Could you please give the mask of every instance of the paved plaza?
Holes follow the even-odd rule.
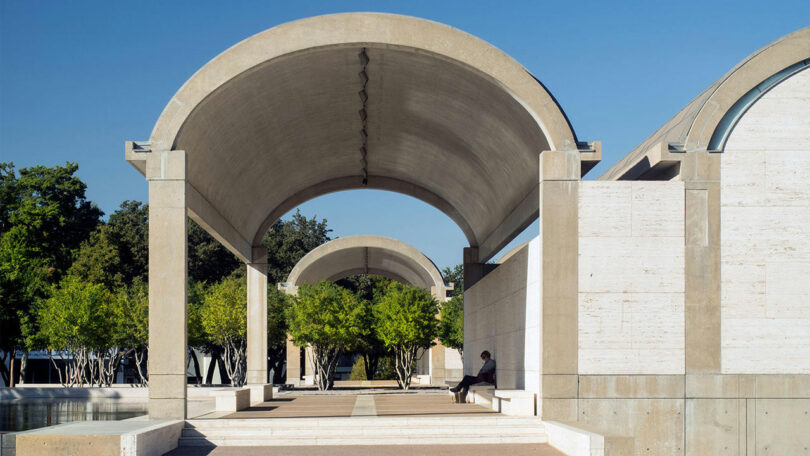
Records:
[[[438,429],[443,421],[457,426],[459,418],[465,419],[506,417],[499,413],[476,404],[451,404],[447,391],[435,390],[404,392],[364,389],[354,390],[339,390],[326,393],[310,391],[284,392],[272,400],[252,406],[248,409],[222,416],[214,413],[200,417],[192,421],[198,426],[203,422],[226,426],[228,421],[244,429],[243,423],[260,428],[262,433],[271,434],[288,427],[297,420],[303,429],[314,419],[328,420],[333,424],[343,422],[346,427],[395,428],[392,432],[407,432],[402,426],[403,420],[438,419],[433,421]],[[504,451],[515,456],[529,455],[550,456],[563,454],[547,444],[533,443],[429,444],[422,445],[382,445],[378,444],[360,445],[232,446],[181,446],[168,455],[305,455],[309,456],[330,455],[455,455],[487,455]],[[312,429],[312,440],[316,439],[317,430]],[[369,420],[374,418],[380,422],[376,423]]]

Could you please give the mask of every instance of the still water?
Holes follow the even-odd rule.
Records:
[[[74,421],[95,420],[102,421],[121,420],[147,414],[147,401],[121,401],[113,399],[82,400],[50,399],[44,399],[26,400],[0,401],[0,433],[21,431]]]

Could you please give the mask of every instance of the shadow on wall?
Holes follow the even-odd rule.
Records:
[[[506,254],[499,262],[498,267],[465,291],[464,328],[464,374],[475,375],[481,366],[480,359],[477,355],[484,350],[489,350],[497,363],[497,375],[498,387],[502,389],[523,389],[539,393],[539,271],[535,271],[539,263],[539,239],[536,238]]]

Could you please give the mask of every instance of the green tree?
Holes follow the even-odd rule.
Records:
[[[280,220],[273,224],[264,237],[262,243],[268,250],[268,279],[270,283],[284,282],[292,269],[303,256],[320,245],[330,240],[329,234],[332,230],[328,228],[326,219],[319,221],[314,217],[310,219],[304,216],[297,210],[288,221]]]
[[[115,313],[113,308],[114,298],[103,285],[89,283],[73,276],[66,276],[58,286],[53,286],[50,297],[35,308],[41,337],[48,349],[68,354],[66,376],[62,382],[68,386],[90,384],[108,385],[111,381],[113,362],[105,357],[115,337],[116,325]]]
[[[85,198],[86,186],[75,174],[79,166],[73,163],[52,167],[38,166],[21,169],[18,175],[12,163],[0,163],[0,258],[0,275],[0,307],[2,331],[0,338],[0,350],[10,353],[13,361],[17,348],[23,344],[21,329],[24,320],[28,322],[34,321],[28,313],[35,302],[46,297],[50,285],[58,282],[72,262],[74,253],[97,225],[102,212]],[[10,380],[9,371],[3,362],[0,372],[5,380]]]
[[[244,264],[226,248],[194,221],[189,218],[187,226],[188,232],[188,274],[193,280],[210,284],[217,283],[229,276],[240,267],[244,269]]]
[[[282,367],[286,359],[286,346],[288,327],[286,316],[287,308],[289,305],[289,297],[283,293],[273,284],[268,284],[267,329],[268,369],[273,371],[272,383],[282,383],[283,379],[282,374]]]
[[[445,267],[442,271],[443,278],[446,283],[454,283],[454,289],[452,292],[452,296],[458,296],[463,295],[464,289],[464,273],[463,264],[459,264],[452,267]]]
[[[109,239],[116,248],[119,259],[119,271],[125,284],[132,284],[137,278],[145,282],[148,280],[148,205],[138,201],[127,200],[122,202],[118,210],[111,214],[107,223]]]
[[[439,306],[428,290],[407,285],[398,284],[388,288],[386,295],[374,305],[375,327],[377,335],[389,349],[394,352],[396,364],[397,380],[400,387],[407,390],[410,385],[411,378],[419,350],[430,348],[438,332],[438,321],[436,317]]]
[[[202,308],[200,310],[200,319],[202,327],[210,342],[222,348],[224,354],[225,368],[233,386],[243,386],[245,382],[246,364],[246,286],[245,281],[233,277],[229,277],[220,282],[209,287],[204,295]]]
[[[454,296],[448,301],[441,304],[439,328],[439,339],[444,346],[458,350],[463,357],[463,314],[464,310],[463,299],[463,294],[459,294]]]
[[[363,304],[349,291],[331,282],[322,281],[315,285],[303,285],[299,287],[298,294],[287,309],[287,319],[290,333],[296,345],[301,347],[312,345],[319,390],[325,390],[333,387],[335,370],[339,356],[354,344],[356,340],[365,336],[366,329],[363,321],[365,312]]]
[[[90,282],[104,285],[110,290],[118,290],[125,286],[126,282],[121,271],[121,261],[117,246],[112,242],[113,237],[109,226],[102,223],[91,233],[89,238],[81,244],[76,256],[76,260],[69,269],[69,273]]]
[[[146,386],[147,380],[144,370],[144,363],[148,348],[148,314],[149,310],[148,295],[148,285],[137,277],[129,287],[122,287],[117,293],[114,310],[115,322],[114,342],[120,348],[122,357],[131,353],[141,384]]]
[[[391,279],[374,275],[362,274],[345,278],[336,283],[354,292],[364,306],[364,326],[366,330],[366,336],[357,340],[351,350],[363,356],[362,366],[365,370],[365,380],[372,380],[376,378],[380,365],[380,360],[392,353],[379,338],[374,330],[375,319],[373,311],[374,303],[378,302],[385,294],[388,288],[397,282]]]

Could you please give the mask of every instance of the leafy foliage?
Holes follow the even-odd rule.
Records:
[[[243,386],[245,382],[246,365],[246,324],[247,312],[246,289],[245,281],[234,278],[227,278],[221,282],[210,286],[205,293],[200,311],[200,320],[202,328],[210,342],[223,348],[225,357],[225,368],[233,386]]]
[[[374,305],[375,329],[377,336],[386,346],[394,352],[396,363],[397,379],[401,388],[408,389],[415,364],[417,354],[419,349],[428,349],[432,344],[438,333],[438,321],[436,317],[438,310],[437,303],[428,290],[408,285],[397,284],[388,288],[386,294]]]
[[[13,353],[24,342],[20,328],[26,325],[31,331],[35,321],[30,314],[32,306],[39,300],[46,298],[51,285],[58,282],[72,262],[74,253],[81,243],[96,226],[102,213],[96,206],[85,199],[86,186],[75,174],[79,166],[73,163],[52,167],[38,166],[21,169],[18,175],[13,163],[0,163],[0,350]],[[10,377],[4,362],[0,364],[0,373],[7,385]]]
[[[463,314],[464,310],[463,299],[463,293],[455,296],[445,303],[441,304],[439,332],[439,339],[444,346],[455,349],[463,354]]]
[[[332,388],[336,365],[340,354],[352,346],[357,339],[364,337],[367,331],[364,323],[365,309],[363,303],[359,301],[353,293],[328,281],[322,281],[315,285],[302,285],[287,310],[287,320],[290,332],[296,345],[301,346],[312,345],[319,389],[323,390]]]
[[[280,220],[273,224],[264,237],[262,243],[268,250],[268,282],[273,283],[284,282],[292,269],[299,260],[310,251],[322,244],[330,240],[329,234],[332,230],[328,228],[326,219],[319,221],[314,217],[310,219],[303,215],[297,210],[289,221]]]
[[[36,308],[40,338],[48,349],[68,352],[66,385],[82,385],[86,383],[102,385],[109,385],[114,377],[114,372],[117,367],[118,350],[110,354],[118,330],[116,316],[116,301],[113,296],[103,285],[86,282],[74,276],[66,276],[59,285],[52,288],[51,297]]]
[[[377,373],[380,367],[380,360],[392,353],[379,338],[374,330],[375,319],[373,311],[373,304],[381,299],[385,294],[388,288],[397,282],[391,279],[379,276],[362,274],[345,278],[336,283],[354,292],[364,306],[364,326],[366,330],[366,336],[357,340],[351,350],[362,355],[364,359],[362,365],[365,370],[366,380],[372,380],[378,377]]]
[[[463,295],[464,289],[464,273],[463,264],[459,264],[452,267],[445,267],[442,271],[442,275],[446,283],[454,283],[454,289],[452,292],[452,296],[458,296]]]

